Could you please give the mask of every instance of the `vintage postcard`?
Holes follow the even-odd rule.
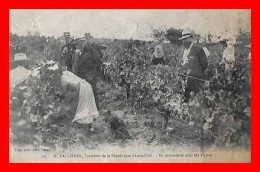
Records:
[[[226,10],[172,9],[130,9],[126,10],[114,9],[55,9],[10,9],[9,14],[10,31],[9,36],[10,67],[9,74],[9,100],[10,114],[9,141],[10,147],[9,154],[11,163],[27,162],[40,163],[60,163],[64,162],[83,163],[95,162],[100,163],[114,162],[149,163],[213,163],[217,162],[226,163],[234,162],[251,163],[251,157],[251,72],[251,10],[230,9]]]

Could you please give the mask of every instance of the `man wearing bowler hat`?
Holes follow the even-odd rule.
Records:
[[[103,55],[101,49],[101,47],[97,44],[92,41],[93,36],[89,33],[85,33],[84,37],[86,41],[86,44],[93,47],[94,49],[95,47],[95,49],[100,56],[101,58]]]
[[[188,104],[191,94],[191,92],[198,93],[202,87],[204,83],[205,76],[204,73],[207,68],[208,65],[207,54],[202,47],[200,47],[194,44],[195,39],[193,33],[188,29],[182,31],[182,37],[178,39],[182,41],[183,45],[181,48],[179,55],[178,61],[179,71],[179,75],[185,78],[186,80],[186,85],[185,87],[183,104],[184,112],[186,115],[188,112]]]

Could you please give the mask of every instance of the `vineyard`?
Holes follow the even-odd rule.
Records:
[[[27,80],[16,87],[10,94],[10,140],[11,144],[34,145],[42,145],[56,149],[69,149],[77,147],[82,147],[86,149],[94,149],[101,146],[114,144],[123,145],[143,144],[141,145],[195,146],[204,149],[215,147],[229,147],[250,148],[250,62],[247,58],[250,50],[243,45],[236,45],[236,64],[231,73],[231,77],[224,72],[223,66],[219,65],[222,58],[223,46],[219,43],[203,44],[199,46],[206,46],[211,54],[208,58],[209,65],[206,71],[207,81],[198,95],[192,97],[189,103],[189,115],[183,115],[182,102],[186,78],[179,75],[180,72],[177,63],[179,45],[168,43],[162,43],[166,61],[164,65],[152,65],[151,60],[153,49],[157,42],[122,40],[107,41],[108,50],[104,53],[102,68],[97,86],[101,109],[100,117],[93,122],[95,133],[87,132],[79,126],[71,122],[73,118],[73,111],[64,113],[62,106],[61,84],[58,79],[61,74],[58,61],[61,43],[57,40],[40,37],[21,38],[27,45],[24,50],[33,61],[33,73]],[[124,141],[111,139],[107,131],[106,124],[101,116],[103,110],[109,110],[123,120],[131,136],[130,140]],[[12,36],[13,41],[18,41],[16,37]]]

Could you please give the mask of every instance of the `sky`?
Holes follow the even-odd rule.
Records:
[[[38,32],[42,35],[58,37],[68,30],[75,38],[84,36],[84,33],[89,32],[95,37],[102,38],[108,38],[127,39],[131,38],[136,39],[150,39],[151,27],[157,28],[158,27],[164,26],[168,28],[173,27],[179,29],[185,29],[189,28],[202,35],[208,34],[209,32],[214,35],[219,35],[224,32],[227,31],[232,34],[237,34],[240,28],[244,31],[251,31],[251,10],[179,10],[175,9],[167,10],[135,10],[131,9],[127,10],[96,10],[90,9],[78,10],[66,10],[62,9],[52,10],[29,10],[10,10],[10,32],[20,35],[25,35],[29,32],[33,33]]]

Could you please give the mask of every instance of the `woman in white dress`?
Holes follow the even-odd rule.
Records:
[[[92,133],[94,130],[92,124],[94,119],[99,116],[96,105],[93,91],[91,86],[88,82],[83,79],[80,78],[73,73],[69,71],[63,71],[61,78],[62,91],[64,96],[65,96],[65,101],[63,101],[63,108],[68,111],[76,106],[76,111],[75,116],[72,122],[76,122],[83,125],[88,125],[89,128]]]

